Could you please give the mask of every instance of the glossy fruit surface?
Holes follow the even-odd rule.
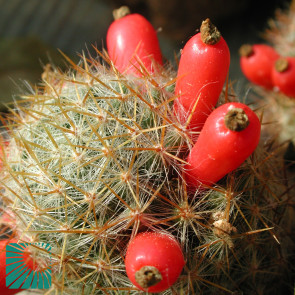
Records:
[[[136,59],[139,59],[143,64],[149,73],[153,73],[158,65],[163,65],[162,56],[156,31],[148,20],[139,14],[127,14],[126,16],[120,17],[113,22],[108,29],[106,38],[108,54],[116,67],[121,73],[125,72],[134,74],[140,76],[140,66]]]
[[[272,78],[274,86],[278,88],[278,90],[285,94],[286,95],[291,97],[295,97],[295,58],[293,57],[285,57],[287,58],[282,58],[278,59],[275,65],[272,70]]]
[[[181,272],[185,263],[181,248],[178,242],[171,235],[155,232],[145,232],[138,235],[129,243],[125,259],[126,272],[131,282],[140,289],[149,292],[160,292],[166,290],[175,283]]]
[[[260,86],[264,87],[268,89],[272,89],[273,87],[272,76],[271,78],[272,73],[272,69],[276,60],[279,58],[279,54],[275,50],[275,49],[270,46],[263,44],[257,44],[251,45],[245,44],[240,49],[240,66],[243,73],[249,81]]]
[[[7,244],[12,243],[18,243],[18,240],[14,239],[6,239],[4,240],[0,240],[0,294],[3,295],[11,295],[19,293],[19,292],[25,290],[23,289],[9,289],[6,285],[6,248]],[[30,253],[24,252],[23,257],[24,265],[30,269],[34,269],[34,264],[32,259],[29,254]]]
[[[199,33],[193,36],[186,44],[181,53],[175,91],[175,93],[179,98],[175,100],[174,107],[180,121],[183,125],[187,125],[187,120],[190,120],[188,127],[196,129],[196,131],[200,130],[208,116],[211,112],[216,104],[220,95],[228,73],[230,62],[230,54],[229,49],[225,41],[215,27],[211,23],[209,19],[203,22]],[[191,119],[188,118],[193,111]],[[208,36],[212,36],[211,40]]]
[[[240,166],[253,152],[259,143],[261,126],[259,119],[257,116],[249,107],[241,103],[233,102],[222,105],[213,111],[208,118],[203,128],[197,141],[191,151],[187,160],[188,164],[185,166],[186,173],[185,177],[190,187],[198,187],[201,185],[212,185],[218,181],[227,174]]]

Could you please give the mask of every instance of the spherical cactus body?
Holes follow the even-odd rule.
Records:
[[[106,288],[129,288],[131,284],[128,278],[121,273],[125,270],[122,252],[129,241],[131,235],[136,233],[140,229],[153,229],[157,218],[150,217],[161,202],[165,202],[164,192],[169,185],[168,174],[180,174],[180,167],[184,160],[180,156],[182,149],[189,144],[190,139],[179,127],[169,100],[173,95],[170,89],[171,77],[158,75],[153,78],[154,83],[149,83],[146,77],[137,77],[130,75],[127,80],[118,76],[118,72],[111,66],[107,68],[93,60],[93,64],[75,65],[76,75],[73,79],[71,73],[58,80],[58,72],[50,71],[45,82],[37,92],[25,96],[23,102],[19,102],[19,111],[22,112],[21,118],[12,116],[8,119],[7,126],[15,126],[9,134],[9,145],[3,154],[3,162],[6,168],[1,171],[5,189],[5,200],[15,203],[13,211],[17,217],[15,235],[23,234],[27,240],[46,242],[52,246],[54,268],[52,273],[57,276],[70,270],[72,262],[65,262],[74,259],[75,269],[83,276],[87,274],[86,283],[91,290],[99,288],[91,283],[94,276],[88,276],[94,267],[102,291]],[[69,276],[67,283],[62,288],[63,292],[69,292],[78,278]],[[59,265],[64,263],[64,269],[60,274]],[[33,101],[30,107],[26,106],[27,101]],[[106,274],[116,279],[105,279]]]

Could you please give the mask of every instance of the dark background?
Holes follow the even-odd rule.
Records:
[[[107,29],[112,20],[112,10],[123,5],[128,5],[132,12],[140,13],[150,20],[154,27],[159,30],[159,38],[163,54],[168,60],[173,61],[174,57],[199,27],[202,20],[208,17],[218,28],[227,42],[231,52],[230,79],[241,85],[246,81],[241,72],[239,66],[238,48],[245,43],[252,43],[265,42],[261,35],[267,27],[268,19],[273,18],[276,9],[287,9],[291,0],[166,0],[112,0],[108,1],[98,0],[0,0],[0,100],[1,104],[12,100],[12,97],[20,92],[25,80],[32,84],[38,83],[43,70],[41,66],[51,61],[57,65],[64,66],[64,62],[57,49],[59,49],[74,59],[77,59],[77,54],[91,49],[92,44],[96,45],[99,50],[104,47]]]

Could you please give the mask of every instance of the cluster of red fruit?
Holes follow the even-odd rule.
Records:
[[[187,159],[188,165],[183,169],[188,172],[186,181],[194,188],[200,185],[212,185],[224,176],[241,165],[244,161],[254,150],[259,142],[260,134],[260,121],[254,112],[244,104],[235,102],[227,103],[213,110],[216,105],[222,90],[228,73],[230,61],[230,54],[228,46],[218,30],[207,18],[201,25],[200,32],[190,38],[182,50],[178,70],[175,89],[174,112],[183,129],[187,129],[198,135],[196,142]],[[114,12],[115,20],[110,26],[107,33],[107,48],[110,59],[119,72],[137,76],[151,75],[160,70],[163,65],[162,56],[156,32],[148,21],[142,16],[138,14],[132,14],[124,7]]]
[[[295,57],[281,57],[274,48],[265,44],[256,44],[252,45],[246,44],[240,48],[240,65],[242,71],[249,81],[270,90],[278,91],[290,97],[295,97]]]

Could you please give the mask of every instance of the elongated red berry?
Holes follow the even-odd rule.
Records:
[[[124,6],[114,11],[114,15],[115,19],[108,29],[106,38],[108,54],[116,67],[120,72],[132,73],[136,75],[140,76],[140,66],[137,60],[140,60],[149,73],[153,73],[158,66],[163,64],[162,60],[162,56],[156,31],[148,20],[139,14],[131,14],[127,7]]]
[[[126,272],[131,282],[140,289],[148,292],[155,293],[163,291],[167,289],[175,283],[181,272],[185,263],[181,248],[175,238],[167,234],[155,232],[146,232],[137,235],[129,244],[127,250],[125,260]]]
[[[285,58],[281,58],[276,61],[275,65],[272,70],[272,78],[274,86],[278,88],[279,90],[280,91],[286,95],[291,97],[295,97],[295,58],[293,57],[287,57]]]
[[[188,163],[185,168],[185,177],[190,187],[198,187],[201,185],[212,185],[218,181],[227,174],[240,166],[253,152],[259,143],[261,126],[259,119],[255,113],[250,108],[244,104],[235,102],[231,102],[223,105],[214,110],[208,118],[198,138],[187,159]]]
[[[260,86],[264,87],[268,89],[273,89],[272,76],[272,69],[276,60],[279,58],[279,54],[275,50],[273,47],[263,44],[256,44],[252,45],[246,44],[240,48],[240,66],[243,73],[249,81]]]
[[[186,125],[189,117],[192,111],[192,116],[188,127],[196,130],[200,130],[208,116],[211,112],[216,104],[220,95],[228,73],[230,62],[230,54],[228,46],[215,26],[211,23],[208,18],[201,24],[200,32],[192,37],[186,44],[181,53],[177,78],[175,92],[178,97],[174,104],[175,110],[182,124]]]

